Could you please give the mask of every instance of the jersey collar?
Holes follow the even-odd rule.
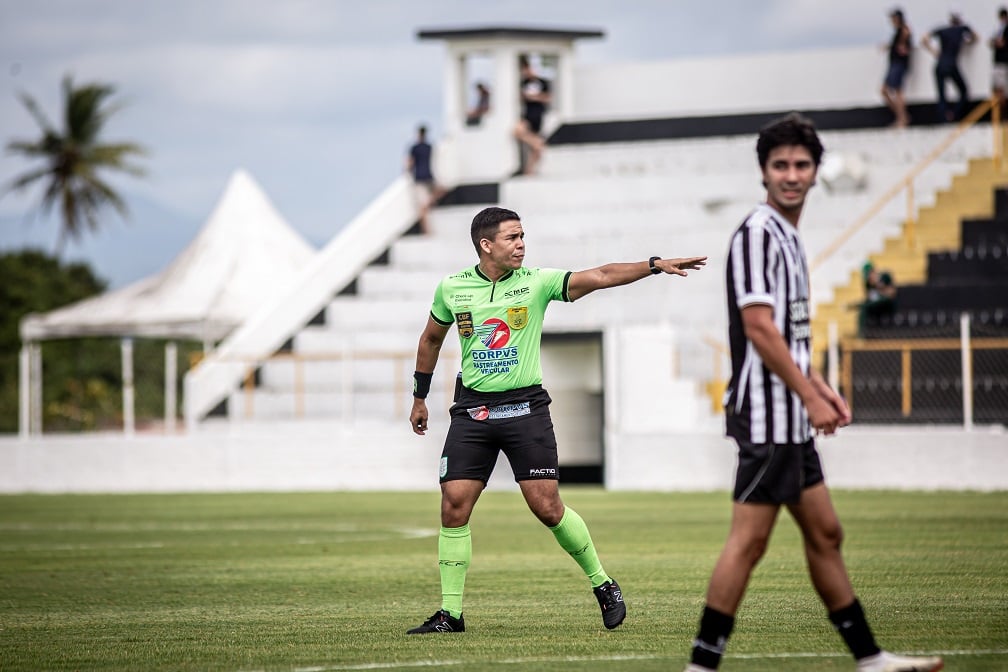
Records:
[[[478,263],[474,268],[474,270],[478,277],[482,278],[488,282],[494,282],[484,274],[482,272]],[[514,270],[510,270],[495,282],[499,282],[509,279],[514,273]]]

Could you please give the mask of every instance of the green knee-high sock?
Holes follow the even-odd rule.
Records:
[[[454,528],[441,527],[438,546],[439,563],[442,591],[442,609],[448,611],[453,618],[460,618],[462,611],[462,598],[466,574],[471,560],[472,552],[471,538],[469,524]]]
[[[555,526],[550,528],[561,547],[569,553],[579,565],[591,581],[592,588],[598,587],[611,579],[605,572],[599,559],[588,529],[584,521],[573,509],[566,507],[560,522]]]

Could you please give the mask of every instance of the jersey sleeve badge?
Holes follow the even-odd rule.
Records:
[[[468,311],[464,312],[456,313],[455,317],[458,330],[460,337],[465,338],[470,338],[474,333],[474,327],[472,313]]]

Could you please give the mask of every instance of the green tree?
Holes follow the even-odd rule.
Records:
[[[105,289],[105,283],[94,275],[89,267],[83,264],[61,264],[59,260],[34,249],[0,254],[0,432],[16,431],[18,419],[18,353],[20,348],[19,325],[22,318],[31,312],[44,312],[99,293]],[[110,349],[107,355],[96,357],[94,352],[59,353],[64,347],[46,348],[46,361],[43,368],[44,384],[47,405],[57,398],[57,389],[65,386],[55,378],[64,376],[68,366],[94,366],[101,359],[108,375],[94,376],[95,380],[107,380],[116,376],[115,351]],[[76,363],[73,356],[80,358]]]
[[[68,239],[78,239],[85,227],[95,231],[99,226],[98,213],[107,206],[113,206],[124,219],[128,216],[128,209],[123,199],[98,173],[104,169],[121,171],[136,176],[144,175],[144,169],[128,162],[131,155],[144,155],[144,149],[133,143],[104,143],[98,138],[107,121],[121,107],[107,102],[116,90],[108,84],[94,83],[75,86],[70,75],[63,78],[63,130],[58,130],[49,120],[32,97],[24,93],[19,97],[42,131],[42,136],[35,140],[13,140],[7,144],[8,152],[22,155],[31,160],[40,160],[44,163],[15,178],[8,186],[8,190],[21,191],[37,183],[45,185],[38,208],[42,214],[48,214],[58,203],[61,226],[54,253],[60,257]]]
[[[37,250],[22,250],[0,254],[0,434],[18,430],[18,355],[21,344],[19,330],[21,320],[29,313],[46,312],[101,293],[106,283],[95,275],[88,265],[77,263],[61,263],[59,259]],[[43,426],[45,431],[75,431],[121,427],[122,395],[120,341],[115,338],[69,338],[43,341]],[[135,342],[134,357],[137,428],[161,421],[164,404],[164,341],[159,339],[140,339]],[[179,346],[179,361],[183,368],[202,347],[197,342],[181,342]],[[181,378],[177,392],[181,400]]]

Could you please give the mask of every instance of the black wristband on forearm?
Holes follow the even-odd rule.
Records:
[[[413,376],[414,382],[413,397],[420,399],[425,399],[429,394],[432,378],[432,373],[427,373],[415,371]]]

